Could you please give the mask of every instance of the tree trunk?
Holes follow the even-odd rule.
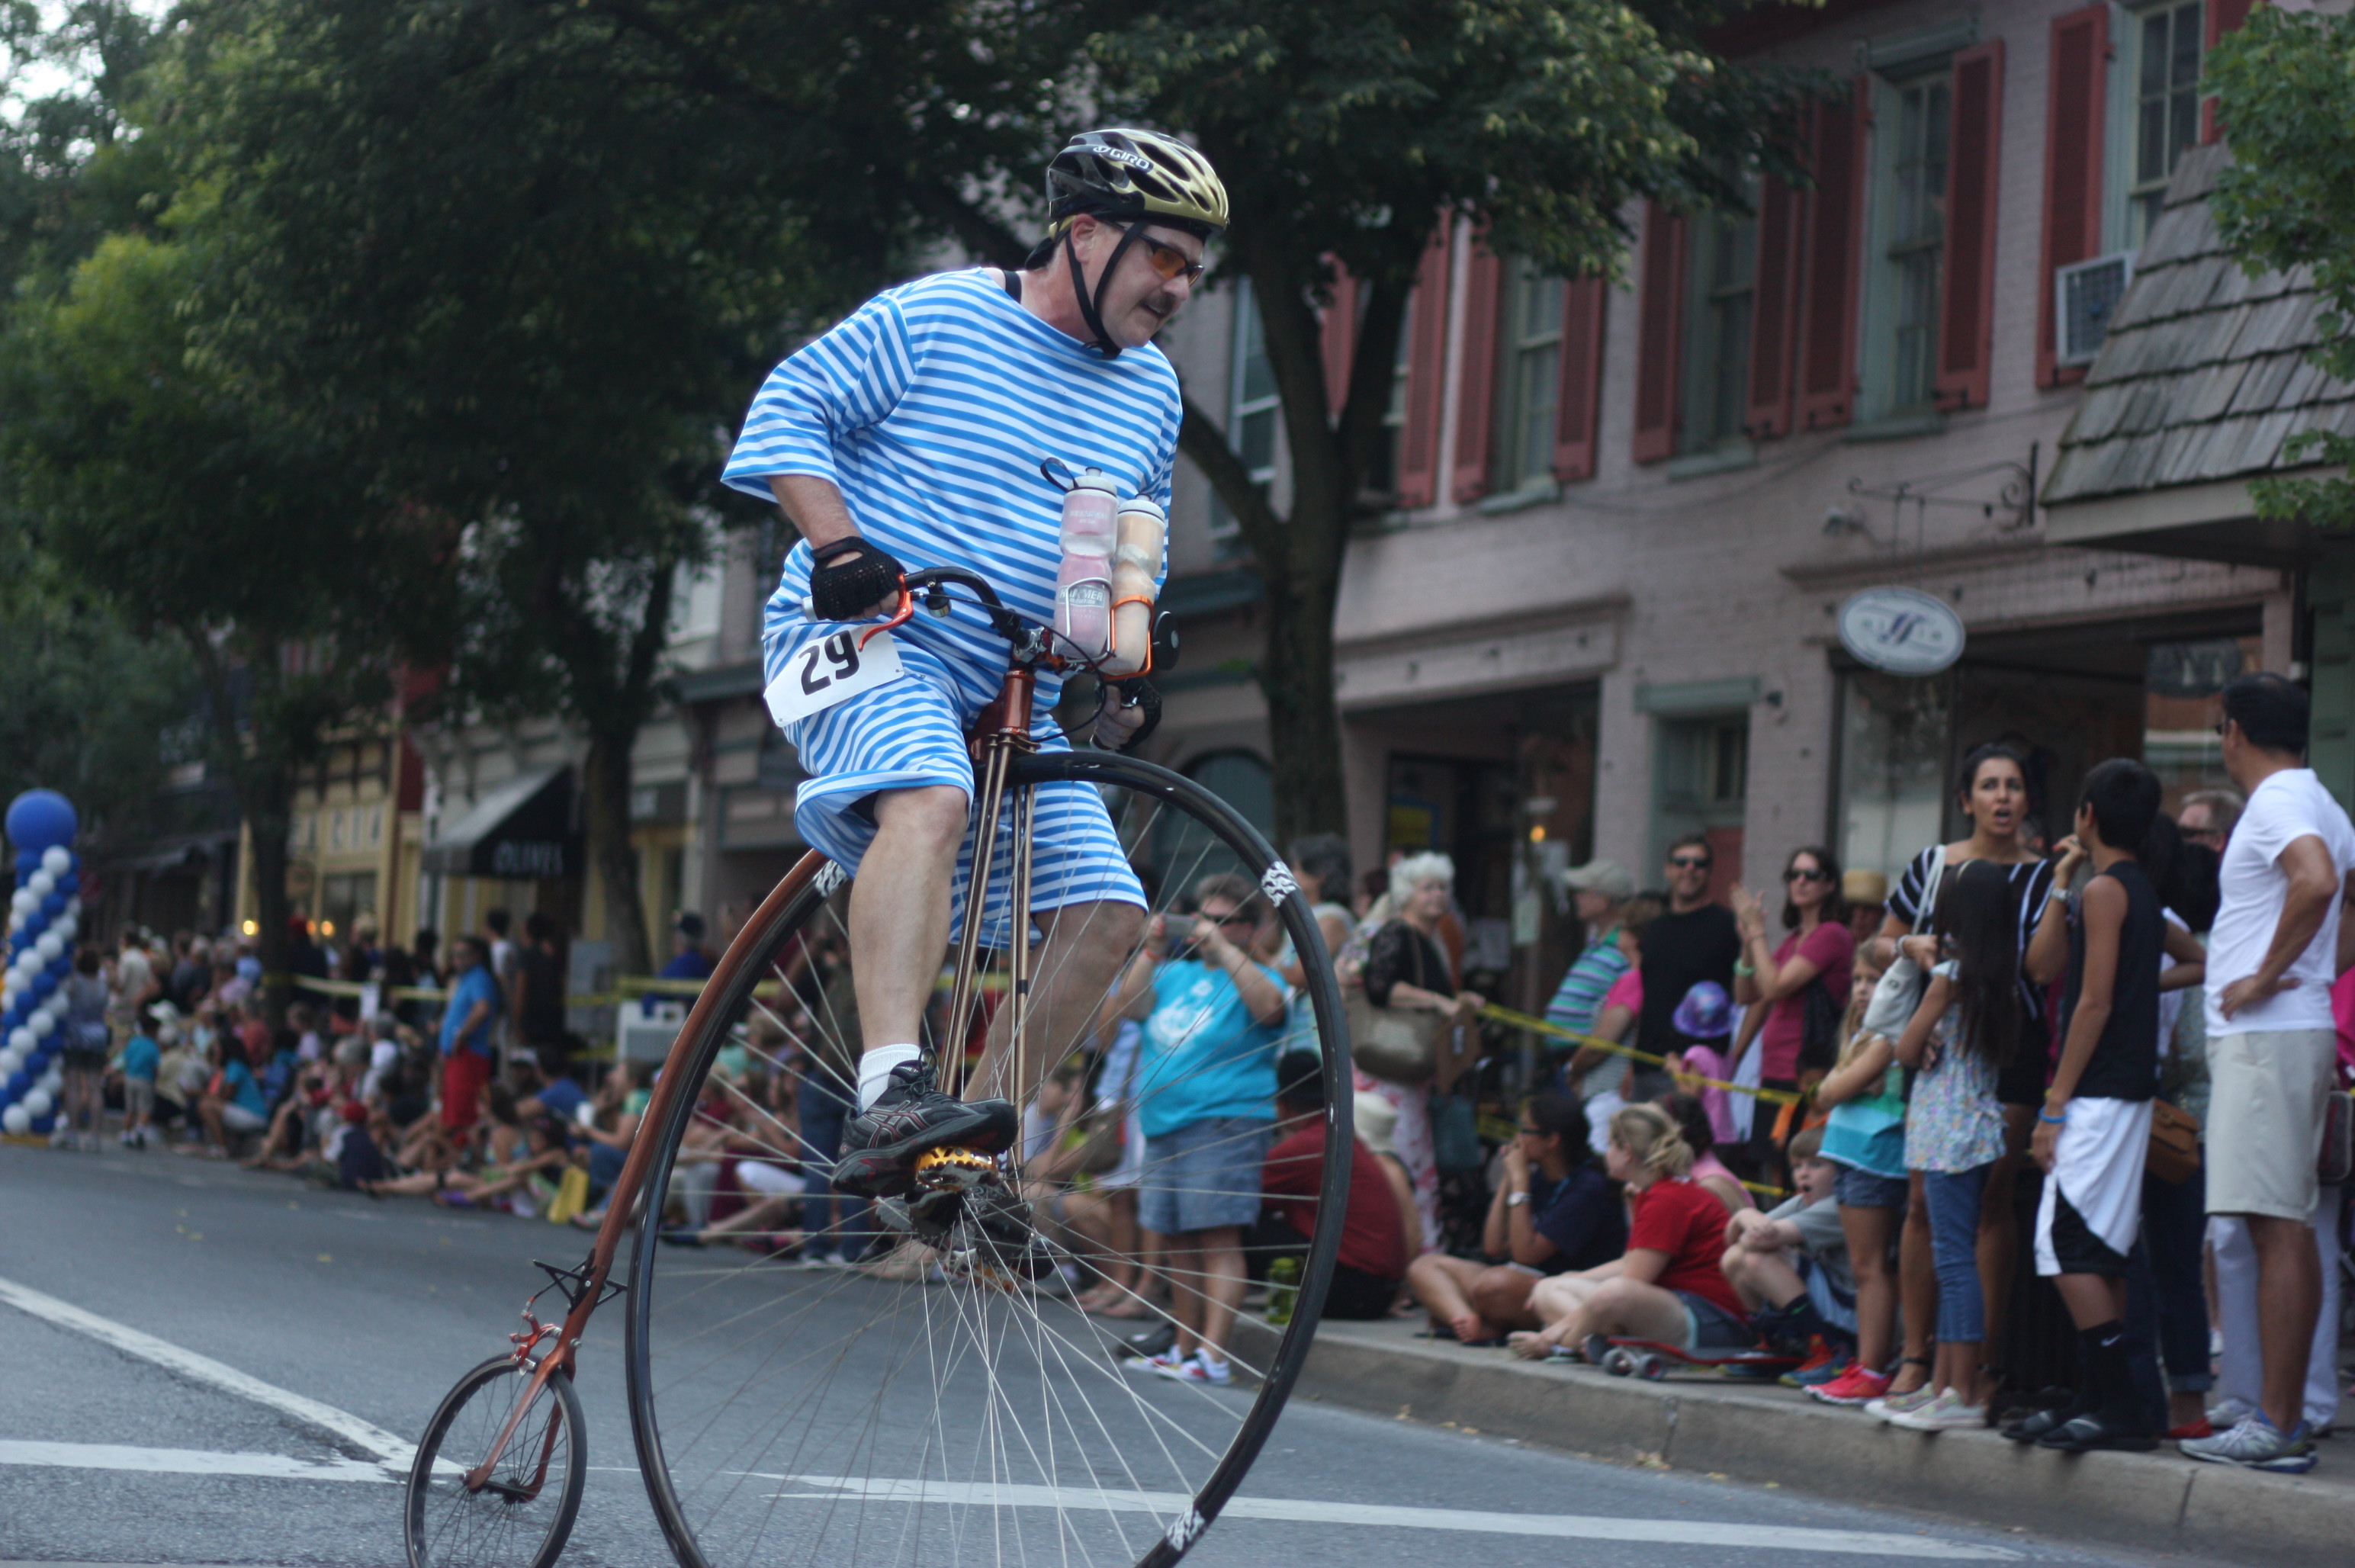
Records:
[[[286,890],[291,822],[292,778],[286,767],[250,763],[237,772],[237,794],[251,843],[252,867],[257,900],[257,955],[263,970],[265,1020],[273,1031],[284,1027],[286,1009],[293,997],[293,977],[288,966],[293,905]]]
[[[593,733],[582,765],[582,816],[588,859],[603,897],[608,930],[616,944],[615,960],[619,973],[642,976],[653,973],[653,960],[642,905],[638,855],[631,837],[629,810],[635,725],[622,732]]]
[[[1259,677],[1268,713],[1275,808],[1274,842],[1280,850],[1305,833],[1347,831],[1346,797],[1335,684],[1333,621],[1338,586],[1338,573],[1271,573],[1266,585],[1268,621]]]

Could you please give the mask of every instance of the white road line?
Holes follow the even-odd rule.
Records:
[[[386,1468],[406,1471],[415,1458],[415,1445],[353,1414],[261,1381],[229,1366],[1,1277],[0,1300],[30,1315],[82,1334],[192,1380],[217,1387],[272,1409],[305,1425],[375,1456]]]
[[[0,1465],[10,1465],[217,1476],[251,1477],[347,1482],[389,1483],[395,1479],[381,1464],[343,1459],[314,1461],[262,1453],[218,1452],[107,1445],[0,1439]]]
[[[1222,1518],[1553,1537],[1582,1541],[1614,1541],[1966,1561],[2019,1561],[2022,1554],[1994,1545],[1945,1541],[1924,1535],[1727,1522],[1508,1513],[1242,1497],[1227,1503]],[[1114,1509],[1174,1520],[1191,1508],[1190,1497],[1171,1493],[930,1480],[746,1474],[819,1489],[775,1493],[775,1498],[837,1500],[845,1493],[877,1500],[990,1507],[1050,1507],[1082,1512]]]

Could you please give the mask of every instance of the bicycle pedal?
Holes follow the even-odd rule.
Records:
[[[952,1147],[933,1148],[916,1157],[912,1175],[917,1185],[935,1192],[964,1192],[997,1182],[998,1175],[996,1159],[972,1149]]]

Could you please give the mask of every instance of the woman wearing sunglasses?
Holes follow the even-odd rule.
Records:
[[[1763,898],[1739,884],[1731,894],[1742,942],[1742,956],[1735,969],[1735,997],[1749,1009],[1732,1052],[1732,1066],[1738,1067],[1753,1045],[1763,1052],[1762,1083],[1768,1087],[1796,1091],[1807,1035],[1810,986],[1822,992],[1817,1010],[1821,1048],[1828,1054],[1848,992],[1855,952],[1854,937],[1848,927],[1838,860],[1827,848],[1810,846],[1793,852],[1783,874],[1785,895],[1781,921],[1786,933],[1778,945],[1770,943]]]

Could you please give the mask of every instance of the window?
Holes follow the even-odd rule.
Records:
[[[1756,222],[1750,213],[1712,213],[1692,220],[1689,265],[1691,293],[1685,355],[1681,450],[1689,453],[1707,452],[1743,439],[1749,357],[1756,279]]]
[[[1671,839],[1691,831],[1706,834],[1713,847],[1712,897],[1741,877],[1742,837],[1746,806],[1748,719],[1743,713],[1657,720],[1656,723],[1652,865],[1659,864]]]
[[[1496,418],[1492,427],[1491,486],[1497,493],[1550,485],[1557,416],[1565,288],[1561,279],[1542,276],[1526,261],[1516,259],[1506,262],[1498,319],[1498,353]]]
[[[1951,681],[1944,677],[1908,678],[1869,670],[1851,670],[1841,676],[1837,848],[1843,864],[1851,869],[1879,869],[1893,878],[1921,846],[1941,837],[1952,712]]]
[[[2119,249],[2138,249],[2160,212],[2165,189],[2181,154],[2199,140],[2199,89],[2204,23],[2200,0],[2158,5],[2140,12],[2133,20],[2132,154],[2128,190],[2127,229]]]
[[[1407,410],[1407,384],[1412,357],[1415,308],[1421,291],[1410,293],[1400,327],[1387,407],[1365,481],[1365,490],[1382,496],[1394,496],[1399,488],[1398,458]],[[1360,299],[1369,302],[1370,296],[1360,291]]]
[[[1951,77],[1944,71],[1895,85],[1891,142],[1886,153],[1885,223],[1881,267],[1888,307],[1880,401],[1883,413],[1924,409],[1932,405],[1936,373],[1951,113]]]
[[[1253,483],[1263,492],[1272,485],[1275,475],[1280,400],[1265,346],[1263,324],[1248,278],[1238,283],[1235,295],[1235,326],[1227,429],[1231,444],[1246,467]],[[1234,539],[1238,527],[1231,511],[1213,495],[1211,537],[1221,541]]]

